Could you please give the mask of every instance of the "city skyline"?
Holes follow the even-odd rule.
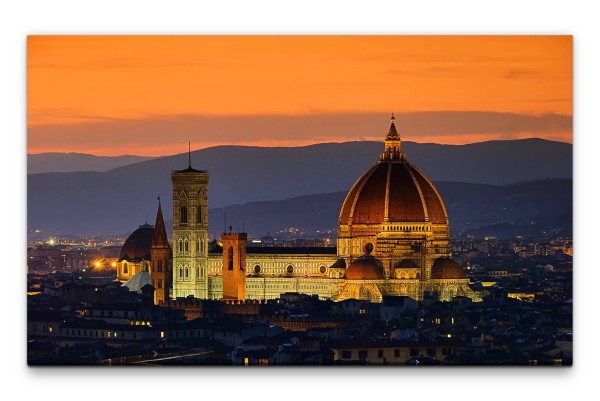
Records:
[[[29,36],[28,41],[28,153],[55,152],[77,152],[108,156],[127,154],[158,156],[180,153],[192,142],[194,150],[223,144],[263,146],[299,146],[325,142],[380,140],[380,134],[369,127],[394,112],[402,126],[401,133],[405,141],[462,144],[498,139],[519,139],[533,137],[572,143],[572,37],[568,36]]]
[[[86,37],[30,36],[28,42],[28,149],[86,149],[89,154],[177,154],[105,170],[28,174],[28,221],[31,237],[27,252],[27,360],[29,365],[99,364],[294,365],[572,365],[572,189],[571,36],[430,36],[190,36],[164,37],[120,36]],[[72,235],[47,236],[53,232],[120,233],[137,226],[124,241],[120,234],[92,244]],[[134,224],[152,198],[157,218]],[[262,148],[227,147],[202,149],[211,145],[254,145]],[[54,312],[80,306],[85,306],[66,316]],[[201,165],[192,162],[191,141]],[[389,117],[386,131],[374,128]],[[238,210],[254,203],[259,208]]]

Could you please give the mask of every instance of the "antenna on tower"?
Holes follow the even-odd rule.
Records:
[[[191,168],[191,142],[188,142],[188,168]]]

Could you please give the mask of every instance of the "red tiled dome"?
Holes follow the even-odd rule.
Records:
[[[346,271],[346,279],[351,280],[368,280],[383,279],[384,277],[383,268],[381,262],[371,255],[363,255],[352,262]]]
[[[431,270],[431,279],[467,279],[466,275],[463,269],[453,260],[449,258],[437,258],[434,263]]]
[[[441,198],[431,182],[413,165],[404,159],[395,160],[381,160],[364,173],[356,182],[347,195],[340,212],[340,224],[381,224],[387,216],[389,222],[428,222],[440,224],[447,224],[447,215]]]

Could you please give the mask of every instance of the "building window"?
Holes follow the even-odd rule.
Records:
[[[185,240],[184,243],[184,252],[187,253],[189,252],[189,244],[188,240]]]
[[[288,274],[292,274],[294,270],[293,266],[292,265],[288,265],[286,270]]]
[[[199,205],[199,207],[197,207],[197,224],[200,225],[202,224],[202,209]]]
[[[351,351],[349,350],[344,350],[343,352],[342,350],[341,356],[342,354],[342,359],[350,359],[351,357]]]
[[[399,356],[400,358],[400,351],[399,349],[395,349],[394,352],[394,357],[398,358]]]
[[[233,270],[233,247],[229,247],[228,252],[228,270]]]
[[[160,279],[158,279],[157,284],[159,289],[162,289],[162,280]]]
[[[261,270],[261,269],[260,265],[255,265],[254,268],[254,272],[255,274],[259,274]]]
[[[128,274],[128,266],[127,262],[124,262],[123,267],[123,274]]]
[[[162,268],[162,260],[158,260],[157,263],[157,272],[161,272],[163,271]]]
[[[413,357],[419,356],[419,349],[417,348],[411,348],[410,351],[410,355]]]
[[[384,350],[380,349],[378,351],[378,358],[383,358],[383,351]]]
[[[188,210],[187,206],[181,206],[180,209],[180,224],[187,224],[188,222]]]
[[[366,350],[359,350],[358,352],[358,356],[360,360],[366,360],[368,355],[368,351]]]

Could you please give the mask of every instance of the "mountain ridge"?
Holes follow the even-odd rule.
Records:
[[[42,228],[58,232],[82,234],[124,232],[153,216],[156,211],[156,197],[161,196],[166,217],[170,216],[172,207],[170,173],[188,166],[188,152],[142,161],[101,172],[69,172],[29,174],[27,183],[28,217],[29,229]],[[372,141],[318,144],[301,147],[277,148],[242,147],[236,145],[213,147],[191,152],[192,167],[209,171],[209,208],[218,208],[255,201],[282,200],[302,195],[348,191],[354,182],[370,167],[377,162],[384,143]],[[513,141],[483,142],[473,145],[427,145],[405,142],[403,147],[410,162],[416,166],[431,180],[501,185],[515,182],[548,178],[572,178],[572,144],[534,139]]]

